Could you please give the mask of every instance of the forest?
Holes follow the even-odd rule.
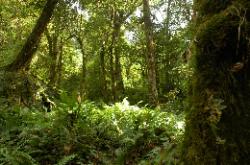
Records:
[[[0,165],[250,165],[250,10],[250,0],[245,0],[0,0]]]

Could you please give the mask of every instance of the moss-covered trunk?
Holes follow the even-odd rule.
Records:
[[[18,54],[16,58],[12,63],[5,67],[4,68],[5,70],[10,71],[18,71],[22,69],[24,69],[28,67],[31,61],[33,56],[37,49],[42,35],[53,14],[53,12],[58,2],[58,0],[47,0],[47,1],[39,18],[36,23],[35,28],[34,26],[33,30],[28,37],[27,40],[22,48]]]
[[[158,97],[157,83],[156,80],[157,80],[156,71],[157,66],[156,65],[156,60],[155,47],[153,29],[153,24],[151,18],[151,12],[150,7],[149,0],[143,0],[143,11],[144,29],[146,41],[147,53],[146,51],[147,69],[148,84],[149,98],[149,102],[152,106],[156,106],[159,104]]]
[[[59,41],[59,35],[57,34],[50,34],[47,28],[45,31],[45,33],[47,38],[48,44],[49,55],[50,59],[49,74],[49,84],[48,84],[51,89],[55,88],[56,86],[56,82],[58,78],[57,72],[57,68],[59,61],[60,54],[59,49],[59,44],[58,39]]]
[[[187,123],[183,148],[184,150],[184,164],[197,165],[229,165],[233,164],[246,165],[250,163],[250,70],[249,66],[250,48],[250,0],[226,0],[222,1],[216,0],[196,0],[195,5],[198,12],[197,19],[197,25],[198,29],[196,35],[194,43],[196,48],[194,53],[195,67],[195,71],[192,86],[192,90],[190,98],[190,108],[186,120]]]

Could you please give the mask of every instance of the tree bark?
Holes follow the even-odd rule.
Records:
[[[62,38],[59,44],[59,52],[57,66],[57,72],[56,70],[57,74],[57,77],[55,85],[56,87],[60,87],[62,77],[62,73],[63,61],[62,63],[63,55],[63,45]]]
[[[58,38],[59,38],[57,34],[54,34],[50,35],[48,29],[46,29],[45,32],[47,38],[49,51],[50,62],[49,73],[49,84],[48,84],[50,88],[54,88],[56,84],[57,78],[57,68],[59,60],[59,51]]]
[[[81,97],[83,100],[86,94],[86,84],[85,86],[86,80],[86,59],[87,61],[86,54],[84,49],[84,45],[83,40],[79,35],[77,38],[78,44],[79,44],[82,56],[82,73],[80,85],[80,91]]]
[[[167,6],[166,13],[167,14],[166,21],[165,25],[166,31],[167,40],[169,40],[171,35],[170,28],[169,29],[170,25],[171,15],[172,15],[171,10],[171,6],[172,0],[168,0],[167,2]]]
[[[114,32],[112,35],[111,44],[109,48],[109,61],[110,69],[111,85],[111,93],[112,93],[111,97],[112,101],[115,101],[117,97],[116,96],[115,81],[115,76],[114,61],[114,49],[113,51],[115,37]]]
[[[113,25],[113,29],[114,41],[114,52],[115,72],[115,88],[116,94],[115,101],[117,101],[123,95],[124,91],[124,87],[122,75],[122,70],[120,60],[120,54],[118,42],[119,40],[121,28],[123,21],[123,14],[117,11],[115,14]]]
[[[149,1],[147,0],[143,0],[143,10],[144,22],[144,26],[146,41],[147,53],[146,51],[147,69],[148,82],[149,98],[149,103],[153,106],[157,106],[158,104],[158,94],[156,80],[156,63],[155,48],[153,36],[153,25],[152,21],[150,17],[151,15]]]
[[[47,1],[39,18],[37,21],[35,26],[33,30],[29,36],[26,42],[19,53],[18,54],[15,60],[10,64],[5,67],[6,70],[11,71],[17,71],[23,69],[25,69],[30,63],[32,59],[33,55],[36,51],[37,50],[40,39],[48,23],[49,22],[57,3],[58,3],[58,0],[47,0]]]
[[[197,30],[195,42],[195,54],[193,54],[195,59],[195,73],[193,77],[192,88],[192,92],[190,96],[190,106],[186,120],[186,129],[183,150],[184,164],[189,165],[230,165],[241,164],[247,165],[250,161],[250,104],[249,100],[250,96],[250,61],[248,60],[250,57],[250,2],[247,0],[237,0],[233,1],[209,1],[196,1],[197,12],[198,10],[197,21]]]
[[[102,96],[106,102],[107,100],[107,84],[106,75],[105,56],[105,43],[102,43],[100,52],[99,56],[100,54],[100,78],[101,92]]]
[[[119,38],[121,27],[123,20],[123,15],[119,13],[116,9],[113,9],[112,17],[113,21],[113,26],[111,38],[111,44],[109,48],[110,58],[110,66],[111,82],[111,86],[112,94],[113,98],[112,99],[113,101],[117,101],[120,94],[123,93],[124,93],[124,88],[121,71],[120,56],[120,52],[119,54],[117,42],[119,41]]]

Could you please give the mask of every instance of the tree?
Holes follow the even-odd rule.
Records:
[[[54,7],[55,9],[57,2],[58,4],[58,0],[47,0],[47,1],[39,18],[33,30],[29,36],[26,42],[18,54],[15,60],[10,64],[5,67],[8,71],[17,71],[28,67],[32,59],[33,55],[37,49],[40,39],[53,13]]]
[[[110,0],[106,1],[98,1],[98,4],[90,4],[86,11],[90,11],[89,14],[89,18],[86,22],[85,27],[85,37],[88,42],[88,47],[92,47],[87,52],[91,53],[93,58],[89,59],[89,63],[95,63],[99,67],[97,72],[98,76],[92,74],[87,76],[87,81],[91,79],[98,79],[97,84],[93,83],[89,83],[88,87],[94,88],[97,90],[102,91],[98,94],[103,95],[105,99],[113,102],[116,101],[121,100],[124,96],[125,91],[124,78],[122,74],[123,68],[122,60],[125,55],[126,50],[122,49],[125,47],[126,43],[124,39],[124,27],[128,24],[128,20],[130,16],[134,13],[135,9],[140,5],[140,2],[136,0],[124,1],[121,0],[117,1],[113,1]],[[93,57],[93,54],[100,56],[98,57]],[[97,68],[92,67],[93,70],[96,70]],[[97,96],[96,91],[93,95]]]
[[[110,54],[110,65],[111,83],[112,90],[113,100],[116,101],[118,100],[118,96],[120,93],[120,95],[124,93],[124,86],[122,76],[122,72],[120,60],[120,55],[119,48],[117,42],[118,42],[120,38],[121,28],[122,24],[124,24],[125,20],[131,15],[134,10],[134,7],[131,12],[129,10],[129,13],[125,13],[125,12],[126,11],[117,9],[114,7],[112,11],[112,16],[111,14],[112,22],[112,27],[111,42],[109,56]]]
[[[80,35],[76,37],[76,39],[79,45],[81,51],[82,57],[82,73],[80,85],[80,89],[81,97],[83,98],[85,96],[86,92],[86,86],[85,88],[86,84],[85,86],[86,80],[86,62],[87,64],[86,59],[86,54],[84,49],[84,45],[82,37]]]
[[[186,128],[184,144],[184,164],[195,165],[193,164],[214,165],[249,164],[250,160],[249,144],[250,134],[250,122],[249,118],[250,114],[250,104],[249,100],[250,94],[250,70],[249,66],[250,48],[249,41],[250,33],[249,29],[250,19],[250,2],[247,0],[223,1],[197,0],[195,4],[198,13],[197,18],[197,25],[198,27],[194,43],[195,45],[195,51],[194,55],[195,61],[195,72],[193,78],[190,100],[190,109],[186,118]]]
[[[149,2],[148,0],[143,0],[143,8],[144,24],[145,28],[146,44],[147,50],[146,54],[147,64],[148,83],[149,95],[149,101],[151,105],[157,106],[158,104],[158,94],[156,80],[156,64],[155,49],[153,31],[153,25],[150,17],[151,15],[150,9]]]
[[[59,78],[58,75],[58,70],[61,70],[57,67],[60,66],[61,60],[60,61],[62,53],[61,52],[62,46],[63,45],[59,45],[59,39],[60,40],[58,31],[52,34],[49,33],[48,29],[45,30],[46,37],[48,41],[49,56],[51,60],[49,75],[49,85],[51,89],[55,87],[57,84]],[[61,44],[61,41],[60,43]]]

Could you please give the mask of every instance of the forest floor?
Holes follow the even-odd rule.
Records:
[[[123,102],[112,105],[99,104],[87,101],[81,104],[74,102],[69,102],[61,103],[49,113],[37,108],[21,108],[18,106],[11,107],[2,105],[0,116],[0,164],[23,165],[36,164],[47,165],[58,164],[56,165],[77,164],[110,165],[114,164],[121,165],[127,165],[172,164],[177,164],[179,152],[179,145],[182,141],[184,129],[184,114],[177,115],[171,112],[164,112],[158,109],[152,109],[145,107],[131,106],[125,99]]]

